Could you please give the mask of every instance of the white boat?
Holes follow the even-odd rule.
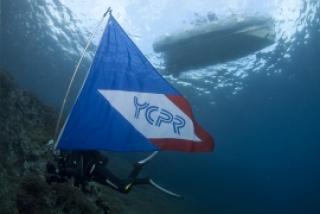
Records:
[[[239,18],[234,17],[221,21],[217,21],[188,30],[170,35],[163,36],[153,43],[154,52],[163,53],[167,71],[171,73],[180,72],[186,70],[200,68],[210,65],[237,59],[245,56],[261,49],[274,43],[275,33],[272,19],[261,17],[253,17]]]

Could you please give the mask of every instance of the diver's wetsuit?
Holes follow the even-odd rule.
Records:
[[[128,178],[124,180],[118,178],[111,172],[106,168],[107,163],[108,159],[99,152],[97,151],[73,151],[71,152],[65,152],[59,157],[58,164],[58,169],[56,169],[52,163],[47,163],[47,170],[49,174],[47,178],[48,183],[55,182],[66,182],[69,178],[74,178],[74,185],[79,186],[85,186],[86,182],[90,181],[94,181],[102,184],[107,185],[120,192],[124,193],[128,193],[133,185],[138,184],[149,184],[149,178],[137,178],[142,168],[142,164],[135,164],[133,169]]]

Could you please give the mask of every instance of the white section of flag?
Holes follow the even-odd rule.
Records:
[[[196,135],[194,131],[194,125],[191,119],[170,100],[166,96],[162,94],[148,93],[134,92],[130,91],[112,90],[106,90],[100,89],[99,92],[106,98],[113,108],[115,108],[133,127],[148,139],[160,139],[164,138],[175,139],[179,139],[195,141],[201,141]],[[158,107],[158,110],[152,111],[149,115],[152,120],[156,121],[160,115],[161,109],[165,110],[176,117],[177,115],[182,118],[183,118],[185,122],[185,126],[180,128],[178,133],[175,132],[172,123],[163,123],[159,126],[153,125],[147,122],[146,109],[141,110],[138,118],[134,117],[137,109],[134,103],[134,98],[135,96],[140,103],[148,103],[149,107],[154,106]]]

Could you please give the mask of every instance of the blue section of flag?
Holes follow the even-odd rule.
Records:
[[[69,116],[60,136],[57,148],[61,149],[82,150],[88,150],[99,149],[115,151],[153,151],[159,149],[134,128],[128,121],[113,108],[110,104],[98,91],[98,89],[105,89],[156,93],[170,95],[179,95],[179,93],[159,75],[155,69],[130,39],[114,18],[110,15],[106,30],[103,35],[85,83],[81,92]]]
[[[145,57],[117,22],[111,14],[108,22],[106,30],[102,38],[100,45],[98,49],[90,71],[90,76],[87,80],[88,84],[94,84],[94,87],[101,89],[106,89],[132,91],[155,93],[170,95],[181,95],[170,84],[169,85]]]

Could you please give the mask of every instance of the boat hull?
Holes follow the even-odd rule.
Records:
[[[253,23],[248,21],[244,23],[233,23],[228,26],[208,26],[204,29],[198,29],[180,34],[165,37],[154,43],[154,48],[155,52],[162,53],[165,61],[166,69],[169,73],[175,73],[187,70],[201,68],[210,65],[237,59],[248,55],[274,43],[274,35],[273,26],[266,22]]]

